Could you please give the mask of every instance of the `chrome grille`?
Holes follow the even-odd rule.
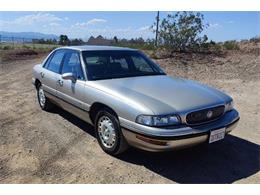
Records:
[[[225,107],[225,106],[221,105],[223,106],[212,107],[214,108],[209,108],[193,112],[187,114],[186,119],[187,124],[193,124],[191,125],[202,123],[208,122],[214,120],[218,118],[224,113]]]

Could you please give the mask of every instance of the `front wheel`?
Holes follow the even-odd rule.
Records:
[[[41,84],[40,83],[37,87],[37,98],[40,106],[42,110],[48,111],[52,109],[53,107],[53,105],[48,99],[45,95],[45,93],[43,89]]]
[[[111,155],[117,155],[124,152],[127,148],[128,146],[126,141],[121,131],[120,125],[118,120],[114,113],[108,109],[103,109],[98,112],[98,113],[95,120],[95,124],[96,136],[99,144],[103,150],[107,153]]]

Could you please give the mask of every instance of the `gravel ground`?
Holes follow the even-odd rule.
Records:
[[[0,183],[260,183],[260,97],[260,62],[259,55],[243,54],[233,54],[223,57],[212,57],[208,59],[202,57],[165,59],[158,61],[170,75],[174,75],[196,80],[216,87],[228,93],[234,98],[236,107],[241,115],[240,123],[236,129],[222,141],[205,147],[200,146],[185,150],[163,153],[150,153],[132,149],[118,157],[112,157],[102,152],[95,139],[93,127],[68,113],[59,109],[49,113],[41,111],[36,100],[35,90],[31,83],[31,72],[33,65],[41,62],[42,58],[9,62],[0,65]]]

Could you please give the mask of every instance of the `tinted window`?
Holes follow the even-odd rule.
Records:
[[[112,61],[114,63],[119,63],[121,68],[128,69],[129,69],[128,64],[126,60],[126,58],[122,57],[123,58],[117,57],[119,58],[113,58],[115,59],[111,58],[110,61]]]
[[[131,56],[132,59],[134,64],[135,64],[135,68],[139,71],[144,72],[153,72],[153,70],[151,66],[140,56]]]
[[[55,52],[49,63],[47,67],[47,69],[56,73],[59,73],[60,68],[65,52],[63,50],[59,50]]]
[[[53,55],[54,54],[50,55],[46,62],[45,61],[44,68],[48,68],[48,66],[50,62],[51,58],[52,60]]]
[[[80,58],[78,53],[73,51],[69,51],[71,52],[67,52],[65,57],[62,69],[62,74],[65,73],[73,73],[77,79],[83,80],[84,79],[84,75],[82,69],[80,61]]]
[[[137,51],[116,51],[110,50],[112,51],[87,51],[83,52],[83,58],[86,64],[86,67],[89,80],[107,79],[128,77],[135,76],[158,75],[165,74],[159,67],[143,54]]]

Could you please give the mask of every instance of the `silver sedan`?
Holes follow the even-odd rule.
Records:
[[[233,107],[233,101],[231,97],[216,89],[193,81],[167,76],[161,68],[140,51],[127,48],[100,46],[77,46],[58,48],[49,54],[42,64],[35,65],[33,69],[33,83],[36,87],[39,104],[43,110],[49,110],[57,106],[94,125],[98,142],[104,151],[112,155],[116,155],[126,150],[129,145],[150,151],[163,151],[187,147],[206,142],[211,143],[221,140],[236,126],[239,119],[239,114]]]

